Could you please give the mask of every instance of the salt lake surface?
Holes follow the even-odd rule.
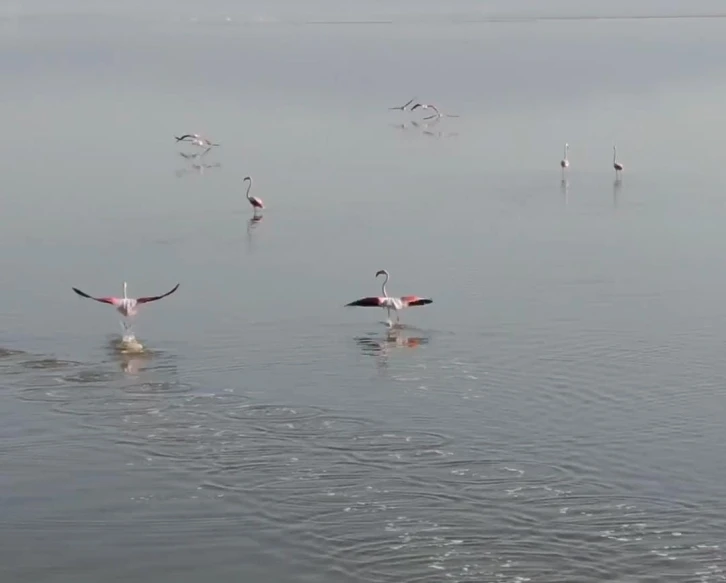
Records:
[[[726,22],[719,2],[519,2],[322,2],[5,2],[0,17],[3,122],[0,339],[0,574],[3,582],[225,581],[406,582],[709,582],[726,580],[725,343],[726,166],[723,161],[726,93]],[[158,294],[181,282],[177,294],[143,308],[134,329],[146,350],[141,355],[118,352],[119,318],[109,307],[76,297],[71,285],[95,295],[118,295],[125,280],[132,295]],[[403,312],[404,329],[388,331],[378,310],[344,309],[343,304],[381,289],[373,274],[383,267],[391,272],[390,293],[431,296],[435,303]],[[203,158],[187,160],[172,137],[185,132],[201,132],[222,144]],[[420,115],[387,110],[415,96],[460,116],[429,124]],[[246,174],[268,208],[255,224],[242,186]],[[618,184],[611,165],[614,143],[626,170]],[[571,166],[563,182],[558,164],[567,141]]]

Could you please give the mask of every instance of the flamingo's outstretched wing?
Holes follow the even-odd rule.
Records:
[[[379,297],[366,297],[347,304],[345,307],[359,306],[360,307],[381,307],[383,298]]]
[[[402,296],[401,300],[403,304],[410,307],[413,306],[421,306],[433,303],[433,300],[428,298],[421,298],[417,296]]]
[[[158,300],[168,296],[175,292],[178,288],[180,284],[178,283],[174,288],[162,295],[145,297],[137,298],[137,303],[140,304],[146,303]]]
[[[80,290],[74,287],[73,286],[73,291],[80,296],[86,298],[91,299],[96,301],[113,305],[117,302],[117,299],[112,297],[99,297],[99,298],[91,296]]]

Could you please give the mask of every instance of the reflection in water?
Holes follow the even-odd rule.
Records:
[[[410,132],[414,131],[427,136],[437,138],[459,136],[458,132],[431,131],[441,122],[442,117],[435,117],[429,122],[424,122],[412,120],[408,122],[393,124],[389,124],[394,128]],[[449,116],[453,118],[457,116]]]
[[[561,192],[562,193],[565,204],[566,205],[568,204],[569,182],[568,180],[564,178],[564,170],[563,173],[563,177],[561,180],[560,186]]]
[[[422,335],[414,335],[415,332],[423,333],[413,328],[409,328],[401,325],[387,329],[385,336],[371,335],[355,337],[355,340],[364,355],[377,357],[379,366],[386,366],[388,358],[393,350],[405,348],[414,349],[429,342],[429,337]]]
[[[136,374],[140,371],[143,364],[150,362],[154,355],[154,353],[143,346],[132,333],[128,333],[131,328],[125,327],[126,332],[123,336],[109,335],[106,347],[109,354],[113,357],[119,359],[120,368],[124,372],[131,374]]]
[[[247,235],[248,251],[252,251],[254,248],[254,239],[252,235],[254,230],[258,227],[259,223],[263,220],[263,215],[255,215],[248,220],[247,225],[246,231]]]
[[[622,178],[616,178],[613,183],[613,206],[616,207],[618,206],[618,200],[619,196],[622,186]]]
[[[175,171],[175,175],[182,178],[185,174],[196,173],[203,176],[205,169],[221,167],[221,163],[218,162],[213,164],[205,163],[202,160],[210,151],[213,148],[209,147],[201,152],[192,153],[178,152],[180,156],[189,162],[189,166]]]

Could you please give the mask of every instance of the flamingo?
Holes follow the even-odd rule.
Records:
[[[418,103],[411,108],[412,112],[418,108],[427,109],[432,109],[436,112],[435,115],[427,117],[423,119],[430,119],[436,117],[442,117],[442,115],[436,107],[432,104],[426,104]]]
[[[258,210],[262,210],[265,208],[262,200],[254,196],[250,196],[250,192],[252,185],[252,180],[250,176],[248,176],[243,179],[243,182],[248,181],[246,196],[254,210],[253,211],[255,215]]]
[[[201,139],[201,136],[198,134],[185,134],[180,137],[175,136],[175,140],[178,142],[181,141],[185,141],[188,139],[186,138],[191,138],[195,140]]]
[[[613,146],[613,166],[615,170],[616,174],[616,178],[618,177],[620,172],[624,169],[623,165],[616,160],[617,152],[616,146]]]
[[[563,170],[563,171],[569,167],[568,153],[569,147],[568,143],[565,143],[564,148],[564,157],[561,161],[560,164]]]
[[[391,325],[390,317],[391,310],[395,311],[397,324],[400,322],[399,311],[409,307],[431,304],[434,300],[415,296],[390,297],[387,292],[386,286],[389,280],[389,274],[387,270],[383,269],[376,272],[375,277],[383,275],[385,278],[382,284],[382,296],[374,297],[365,297],[350,303],[346,304],[346,307],[379,307],[387,310],[388,320],[388,325]]]
[[[179,283],[171,290],[161,295],[136,298],[129,298],[127,295],[127,282],[123,282],[123,297],[94,297],[74,287],[72,288],[75,293],[82,297],[92,299],[96,301],[109,304],[115,307],[118,312],[125,317],[130,317],[136,315],[138,306],[142,304],[152,302],[168,296],[175,292],[179,288]]]
[[[198,134],[184,134],[183,136],[179,137],[174,136],[177,142],[182,141],[189,141],[190,143],[201,147],[209,148],[213,146],[221,146],[217,143],[213,143],[208,139],[203,137]],[[187,138],[192,138],[189,140]]]
[[[387,109],[392,110],[397,110],[406,111],[408,107],[416,98],[417,97],[414,97],[405,104],[401,106],[395,107],[390,107]]]
[[[456,118],[460,115],[450,114],[446,114],[442,113],[432,104],[426,104],[418,103],[411,108],[411,112],[420,107],[423,109],[433,109],[436,113],[433,115],[423,118],[426,120],[435,118],[448,117]]]

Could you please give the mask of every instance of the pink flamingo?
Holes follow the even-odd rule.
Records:
[[[189,141],[189,142],[200,147],[204,147],[206,148],[214,146],[221,146],[217,143],[212,143],[209,139],[205,138],[198,134],[184,134],[183,136],[177,137],[175,135],[175,139],[177,142],[184,141]],[[189,140],[187,138],[192,138]]]
[[[92,299],[96,301],[109,304],[115,307],[116,310],[125,317],[130,317],[136,315],[137,311],[137,307],[141,304],[152,302],[168,296],[175,292],[179,286],[178,284],[168,292],[162,295],[136,298],[129,298],[127,295],[127,283],[123,282],[123,297],[119,298],[115,297],[94,297],[89,295],[74,287],[72,288],[75,293],[82,297]]]
[[[431,304],[434,300],[415,296],[390,297],[387,292],[386,287],[390,276],[386,269],[382,269],[375,273],[376,278],[381,275],[385,276],[382,286],[382,296],[374,297],[366,297],[347,304],[346,307],[379,307],[387,310],[388,320],[389,327],[391,325],[390,318],[391,310],[395,311],[397,323],[400,322],[399,311],[409,307]]]
[[[616,178],[619,177],[619,173],[624,169],[623,165],[616,160],[617,152],[616,148],[617,147],[613,146],[613,166],[615,170],[616,174]]]
[[[568,143],[565,143],[564,150],[564,157],[561,161],[560,164],[563,171],[569,167],[568,153],[569,147]]]
[[[250,192],[252,185],[252,180],[250,176],[248,176],[243,179],[243,182],[248,181],[248,185],[246,195],[247,198],[254,210],[253,211],[256,216],[257,210],[262,210],[265,208],[262,200],[254,196],[250,196]]]

